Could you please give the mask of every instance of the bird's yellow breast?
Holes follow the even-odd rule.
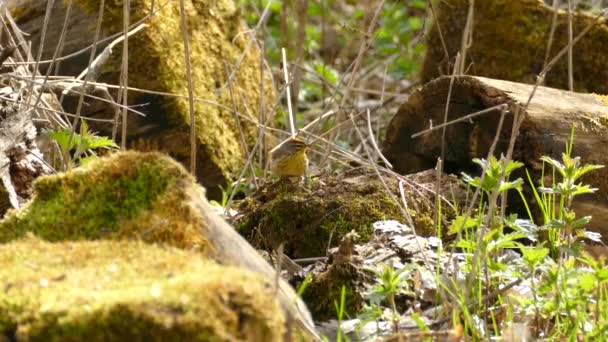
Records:
[[[305,176],[307,171],[308,163],[308,159],[306,156],[305,150],[303,150],[291,155],[285,156],[273,162],[271,170],[276,175],[282,177],[296,177]]]

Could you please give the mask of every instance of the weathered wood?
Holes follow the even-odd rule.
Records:
[[[484,0],[474,2],[474,18],[472,28],[471,46],[467,50],[465,65],[468,74],[533,84],[544,66],[546,56],[551,59],[568,44],[568,11],[559,10],[554,35],[550,39],[554,10],[540,0]],[[596,20],[596,15],[577,11],[573,17],[573,31],[575,37],[590,25],[594,26],[574,45],[573,64],[574,87],[575,91],[604,93],[608,93],[608,44],[603,43],[608,40],[608,25],[605,19]],[[422,72],[423,82],[427,82],[441,75],[451,75],[457,53],[461,51],[463,33],[467,20],[470,0],[443,0],[437,2],[437,16],[427,38],[427,50]],[[568,65],[565,53],[546,78],[546,85],[562,89],[568,89]],[[547,55],[548,40],[552,40],[551,49]],[[442,39],[438,33],[441,28]]]
[[[535,183],[540,180],[542,168],[540,157],[546,155],[560,161],[571,133],[571,127],[575,127],[573,156],[580,156],[583,164],[595,164],[608,165],[608,155],[606,148],[608,144],[608,104],[603,96],[576,93],[543,87],[539,87],[526,111],[520,134],[516,142],[513,158],[524,163],[531,172]],[[384,148],[384,153],[400,173],[412,173],[434,166],[441,150],[441,128],[413,139],[412,134],[428,129],[431,121],[434,125],[442,124],[450,82],[450,77],[443,77],[430,82],[414,93],[393,118],[388,127]],[[479,77],[464,76],[454,79],[448,121],[454,120],[475,112],[506,103],[508,109],[499,138],[495,155],[506,152],[511,134],[513,113],[523,108],[534,86]],[[471,158],[485,158],[494,139],[500,115],[499,111],[494,110],[474,118],[448,126],[446,131],[445,158],[446,171],[454,172],[479,170],[471,163]],[[577,197],[573,208],[579,217],[592,214],[593,220],[589,227],[603,233],[607,231],[603,224],[608,220],[608,167],[593,172],[582,178],[583,182],[599,189],[596,194]],[[531,196],[528,201],[535,202]],[[552,184],[546,180],[545,185]]]
[[[32,183],[34,179],[42,175],[48,174],[52,171],[45,163],[36,143],[37,130],[32,121],[32,111],[23,110],[19,104],[20,95],[9,87],[0,90],[3,98],[0,103],[0,218],[9,208],[17,208],[32,195]]]
[[[36,57],[41,46],[40,42],[46,11],[47,2],[32,0],[8,0],[6,6],[13,15],[20,29],[28,34],[27,39],[31,39],[32,55]],[[84,49],[93,43],[93,32],[96,22],[93,16],[88,14],[79,6],[73,5],[70,9],[68,24],[63,41],[63,46],[57,57],[63,57]],[[42,60],[51,60],[59,44],[66,14],[66,3],[61,1],[55,1],[52,7],[44,41],[42,55]],[[90,48],[77,55],[71,57],[66,61],[58,61],[54,66],[58,74],[75,76],[81,73],[88,63],[90,55]],[[46,72],[49,63],[42,63],[39,67],[42,73]],[[101,51],[110,41],[98,44],[97,53]],[[104,29],[101,33],[101,38],[105,38],[110,33]]]

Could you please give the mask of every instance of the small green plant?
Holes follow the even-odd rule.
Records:
[[[599,165],[582,165],[579,157],[572,157],[574,134],[572,129],[570,140],[560,161],[546,156],[541,158],[545,166],[549,166],[552,181],[550,186],[544,186],[544,176],[541,183],[534,195],[542,214],[542,225],[536,228],[539,233],[538,245],[548,247],[533,251],[529,248],[522,249],[525,263],[532,275],[533,299],[522,300],[522,308],[535,316],[536,330],[553,339],[562,339],[605,340],[608,335],[607,321],[606,282],[608,278],[608,271],[602,259],[597,260],[582,252],[582,238],[600,242],[600,235],[585,230],[585,225],[591,221],[590,215],[578,219],[571,206],[576,196],[592,193],[598,190],[580,182],[580,178],[588,173],[603,167]]]
[[[537,269],[542,263],[545,259],[549,252],[548,248],[530,247],[524,247],[520,248],[523,255],[523,260],[528,271],[530,275],[530,279],[532,295],[534,310],[533,314],[535,318],[535,322],[537,326],[540,326],[541,313],[538,304],[540,301],[538,295],[538,284],[535,283]]]
[[[448,234],[457,235],[454,245],[466,255],[464,270],[466,277],[463,293],[453,293],[454,299],[459,305],[465,318],[464,327],[473,335],[483,336],[489,328],[479,323],[491,321],[491,317],[486,317],[482,320],[473,313],[478,312],[487,312],[488,303],[482,299],[485,293],[498,287],[501,282],[502,273],[507,268],[499,259],[505,249],[514,249],[518,247],[518,240],[527,237],[522,232],[504,232],[505,223],[501,216],[498,203],[499,197],[514,189],[521,194],[523,179],[508,180],[512,173],[523,166],[522,163],[504,159],[498,160],[492,155],[489,160],[483,159],[476,159],[472,160],[482,168],[481,176],[473,177],[463,173],[463,179],[470,187],[480,190],[478,208],[475,214],[458,216],[449,227]],[[450,288],[450,285],[443,285],[444,288]],[[453,283],[451,288],[458,288]]]
[[[463,284],[453,279],[451,284],[439,284],[457,305],[457,322],[463,322],[465,330],[474,340],[484,340],[492,330],[495,335],[500,335],[501,328],[491,310],[493,306],[500,306],[500,299],[488,299],[487,294],[497,291],[515,278],[527,285],[532,294],[519,297],[517,305],[508,304],[508,317],[515,315],[530,317],[536,336],[547,336],[551,340],[605,340],[608,334],[607,317],[607,294],[608,269],[602,260],[597,260],[582,252],[582,238],[599,241],[599,235],[585,230],[585,225],[591,221],[591,216],[578,218],[572,209],[572,204],[577,196],[594,192],[594,188],[580,182],[581,177],[602,167],[598,165],[583,165],[579,157],[572,157],[574,134],[572,130],[571,138],[560,161],[544,155],[541,159],[552,178],[550,186],[542,184],[546,180],[544,168],[541,177],[541,186],[535,187],[528,172],[528,180],[541,213],[540,223],[535,222],[523,192],[521,179],[508,180],[513,171],[521,167],[521,163],[490,158],[473,160],[484,169],[480,177],[463,176],[464,180],[473,188],[479,189],[481,195],[476,211],[469,215],[460,215],[451,224],[449,233],[457,236],[454,246],[464,253],[466,261],[462,270],[466,277]],[[507,215],[499,210],[498,199],[512,189],[518,192],[528,213],[528,219],[521,219],[514,215]],[[522,256],[517,263],[509,262],[502,258],[506,249],[518,251]],[[523,245],[524,239],[533,245]],[[507,226],[512,232],[504,231]]]
[[[551,166],[552,180],[551,186],[544,186],[544,176],[541,180],[541,186],[534,190],[534,196],[541,212],[543,220],[542,225],[536,230],[543,233],[550,249],[550,255],[555,261],[559,258],[561,253],[565,253],[575,250],[579,247],[572,245],[581,238],[585,238],[595,241],[600,241],[600,235],[585,230],[584,226],[590,222],[591,217],[587,216],[576,219],[576,213],[571,209],[574,198],[579,195],[592,193],[598,190],[578,181],[581,177],[604,166],[598,165],[581,165],[580,157],[571,157],[574,138],[574,130],[573,128],[566,150],[562,155],[561,162],[546,156],[540,158],[543,162],[543,177],[545,165]],[[533,185],[529,173],[528,180]]]
[[[238,186],[236,182],[228,181],[226,187],[219,186],[222,192],[222,196],[221,203],[215,200],[211,200],[210,203],[211,205],[225,207],[228,203],[228,201],[233,192],[237,193],[242,192],[246,189],[247,185],[242,182],[238,182]]]
[[[52,130],[48,132],[49,138],[57,142],[64,160],[65,168],[69,170],[77,164],[83,165],[97,158],[93,150],[104,148],[118,148],[114,141],[109,138],[95,135],[93,132],[89,131],[86,121],[82,119],[80,126],[80,135],[67,128],[55,131]],[[86,156],[88,150],[91,154]],[[69,153],[74,150],[72,155]]]
[[[594,192],[594,188],[581,182],[581,177],[603,167],[598,165],[584,165],[579,157],[572,157],[574,132],[560,160],[545,156],[540,159],[553,177],[548,186],[542,183],[548,180],[543,169],[539,188],[535,187],[528,172],[532,193],[540,209],[540,216],[533,216],[523,188],[524,180],[514,177],[516,171],[524,166],[520,162],[494,158],[473,160],[483,169],[480,175],[475,177],[463,174],[464,181],[479,194],[475,209],[466,214],[462,213],[451,222],[448,233],[453,239],[450,245],[453,251],[461,253],[464,260],[453,273],[453,277],[445,277],[444,263],[437,263],[436,281],[441,291],[437,298],[450,308],[454,328],[474,341],[488,340],[492,336],[500,336],[504,332],[528,334],[545,337],[551,340],[608,340],[608,268],[603,259],[597,260],[582,251],[583,239],[599,241],[600,235],[585,231],[585,225],[590,222],[591,217],[578,218],[571,208],[577,196]],[[409,291],[407,284],[410,274],[408,266],[397,270],[391,265],[384,265],[380,271],[375,272],[376,282],[359,316],[358,330],[372,321],[390,320],[396,331],[402,315],[397,310],[396,294]],[[501,200],[511,191],[516,191],[522,201],[527,217],[523,218],[505,212]],[[442,333],[431,329],[420,316],[412,312],[410,316],[422,331],[430,335]],[[507,293],[504,289],[521,285],[522,289]],[[336,303],[336,310],[341,321],[340,306]]]
[[[349,341],[349,338],[343,334],[342,327],[342,322],[345,314],[346,294],[346,287],[343,285],[341,289],[340,298],[340,302],[334,302],[338,321],[338,325],[336,338],[336,342]]]
[[[359,329],[369,322],[378,321],[384,317],[382,305],[387,304],[390,310],[390,319],[393,325],[393,330],[398,333],[399,329],[400,315],[396,303],[396,296],[399,292],[403,292],[414,295],[409,288],[407,281],[411,278],[411,271],[417,266],[413,265],[408,265],[396,270],[392,263],[382,265],[381,271],[371,270],[375,275],[377,283],[367,297],[368,301],[357,317],[359,320],[357,327]]]
[[[311,282],[312,282],[313,278],[311,274],[308,274],[299,286],[297,290],[297,295],[300,299],[304,293]]]
[[[395,300],[395,296],[399,290],[405,287],[407,291],[407,283],[405,280],[409,278],[410,275],[408,271],[409,267],[404,267],[396,271],[392,264],[384,264],[381,272],[375,272],[378,282],[378,284],[374,286],[372,293],[370,297],[371,302],[377,305],[383,300],[387,301],[392,313],[391,319],[393,323],[394,330],[398,332],[400,314],[398,312]]]

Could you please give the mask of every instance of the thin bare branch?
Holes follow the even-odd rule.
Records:
[[[410,137],[414,138],[430,133],[434,131],[456,123],[469,120],[477,116],[491,112],[505,109],[509,106],[506,104],[501,104],[491,107],[487,108],[483,110],[472,113],[454,120],[430,128],[414,134]]]
[[[285,48],[282,48],[281,53],[282,51],[283,68],[285,85],[286,89],[286,99],[288,106],[289,122],[290,126],[291,137],[293,138],[296,136],[295,119],[292,107],[291,98],[290,86],[289,75],[287,64],[286,53]]]
[[[568,0],[568,58],[568,86],[570,91],[574,91],[573,67],[573,46],[572,42],[573,38],[573,9],[572,0]]]
[[[393,168],[392,164],[388,161],[382,153],[376,142],[374,133],[372,128],[370,111],[371,110],[367,109],[367,118],[368,130],[369,138],[375,151],[388,168],[392,169]]]
[[[129,52],[128,48],[129,38],[128,31],[129,33],[130,11],[130,0],[123,0],[123,40],[121,62],[120,85],[122,86],[121,97],[122,102],[125,107],[128,105],[128,70]],[[126,149],[127,135],[127,127],[128,121],[127,112],[124,108],[121,112],[122,123],[121,128],[121,147],[124,151]],[[87,73],[87,78],[89,77]]]
[[[295,49],[295,59],[294,64],[297,65],[303,63],[306,34],[308,4],[308,0],[296,0],[297,12],[297,24],[298,24],[296,36]],[[298,98],[302,76],[301,68],[295,67],[293,70],[293,84],[292,82],[293,95],[292,102],[297,112],[298,106]]]
[[[93,42],[93,46],[90,54],[89,59],[88,65],[90,66],[94,59],[97,47],[97,43],[101,30],[101,26],[104,12],[104,8],[105,0],[100,0],[100,6],[98,12],[99,14],[97,20],[96,28]],[[72,122],[70,135],[68,141],[67,146],[71,146],[75,131],[78,120],[81,119],[81,112],[84,101],[84,94],[80,94],[79,97],[76,112]],[[84,80],[82,87],[86,89],[89,77],[87,75]],[[71,167],[71,162],[68,161],[66,167],[69,170]],[[70,0],[71,4],[72,0]],[[66,158],[70,156],[66,156]]]
[[[547,64],[548,64],[552,46],[554,39],[555,32],[557,24],[558,16],[558,12],[559,0],[553,0],[552,6],[553,12],[552,20],[551,25],[545,56],[543,66],[543,68],[546,68]]]

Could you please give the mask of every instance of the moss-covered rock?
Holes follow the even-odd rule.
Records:
[[[204,223],[198,211],[183,201],[189,188],[196,187],[195,181],[182,166],[167,156],[159,153],[122,152],[94,162],[74,171],[38,179],[34,185],[35,194],[32,201],[19,211],[10,211],[0,223],[0,243],[9,241],[22,237],[29,231],[49,241],[84,240],[105,238],[114,239],[138,239],[168,244],[185,249],[194,249],[204,252],[208,247],[206,240],[199,230]]]
[[[64,242],[53,244],[29,237],[22,240],[0,245],[0,324],[0,340],[40,341],[278,341],[282,339],[284,317],[270,284],[258,275],[233,267],[220,266],[202,260],[198,254],[171,248],[160,248],[133,241]]]
[[[361,309],[364,303],[365,299],[363,295],[353,283],[362,277],[361,272],[355,267],[349,264],[343,265],[332,265],[323,273],[313,276],[310,285],[307,286],[302,296],[308,307],[316,319],[322,321],[336,318],[336,303],[341,303],[342,291],[344,291],[344,298],[343,307],[344,311],[350,315],[356,315]]]
[[[263,249],[277,248],[282,242],[286,254],[295,258],[324,256],[328,245],[335,246],[347,232],[354,230],[359,234],[361,242],[368,241],[373,230],[372,223],[380,220],[403,219],[403,213],[395,201],[398,197],[391,197],[374,172],[361,175],[323,176],[313,181],[310,187],[283,180],[268,184],[240,204],[241,215],[234,224],[237,228],[253,245]],[[433,198],[421,196],[410,187],[406,188],[410,209],[409,213],[414,221],[418,233],[424,236],[434,235],[433,212]],[[393,192],[393,196],[399,196],[397,182],[393,179],[386,179],[389,189]],[[446,209],[446,216],[450,215],[450,210]]]
[[[32,232],[40,238],[53,242],[64,243],[71,240],[84,240],[137,241],[173,247],[197,253],[198,257],[213,259],[225,265],[232,265],[254,272],[275,284],[274,269],[225,222],[210,207],[204,196],[204,191],[181,165],[163,153],[121,152],[66,173],[38,179],[34,185],[35,191],[33,200],[20,210],[11,210],[0,224],[0,249],[3,243],[10,243]],[[306,308],[286,282],[281,281],[273,295],[279,300],[282,309],[291,319],[292,333],[304,338],[313,337],[312,321]],[[178,267],[173,272],[182,272]]]
[[[233,0],[197,0],[184,2],[188,29],[193,93],[197,99],[194,104],[198,148],[197,165],[197,179],[208,189],[210,197],[215,198],[222,194],[218,186],[241,169],[246,159],[233,109],[241,114],[240,123],[246,142],[251,146],[257,136],[255,123],[259,119],[261,84],[264,85],[264,113],[269,115],[276,101],[276,93],[267,72],[260,81],[260,53],[255,44],[251,44],[239,7]],[[130,22],[134,23],[149,15],[154,1],[154,14],[145,20],[147,27],[129,38],[129,69],[128,86],[176,96],[158,95],[136,91],[128,92],[129,105],[137,105],[136,109],[146,114],[145,119],[130,112],[127,130],[129,146],[142,151],[157,150],[166,152],[185,165],[190,164],[190,118],[187,94],[188,85],[181,27],[179,1],[131,0]],[[100,4],[100,0],[76,0],[70,14],[72,18],[67,34],[67,43],[62,53],[67,54],[80,50],[92,43]],[[46,4],[28,0],[15,10],[18,24],[27,32],[32,34],[33,46],[37,47]],[[123,30],[123,0],[111,0],[104,3],[102,39]],[[113,84],[119,84],[122,57],[121,45],[117,45],[109,61],[105,64],[98,81]],[[87,98],[82,115],[112,120],[116,108]],[[42,59],[52,59],[63,20],[51,20]],[[70,63],[62,63],[62,75],[78,75],[88,64],[88,53],[70,59]],[[112,123],[98,123],[91,121],[89,126],[104,135],[112,134]],[[51,15],[63,19],[66,3],[58,0]],[[67,97],[63,104],[67,111],[75,111],[77,99]],[[238,67],[232,79],[232,91],[226,86],[229,72]],[[107,42],[97,48],[98,55]]]
[[[543,69],[554,14],[553,9],[540,0],[485,0],[475,2],[472,44],[467,53],[467,74],[526,83],[534,83],[537,76]],[[439,25],[434,24],[428,39],[428,47],[421,77],[425,83],[442,74],[451,74],[446,65],[453,65],[456,54],[460,51],[463,31],[467,20],[469,0],[445,0],[438,2],[437,21]],[[574,46],[573,69],[575,91],[608,93],[608,45],[602,43],[608,39],[608,26],[603,18]],[[560,9],[557,18],[557,23],[549,56],[550,60],[568,44],[568,13]],[[566,54],[547,75],[545,85],[562,89],[568,89],[568,71]],[[596,20],[595,16],[579,12],[574,14],[573,27],[575,37]],[[450,60],[446,60],[446,54],[437,28],[440,26]]]
[[[346,234],[340,242],[339,247],[331,250],[326,262],[321,262],[313,265],[311,271],[307,276],[311,276],[309,284],[303,294],[303,299],[308,303],[310,309],[318,320],[328,320],[336,317],[336,304],[342,307],[343,311],[352,315],[357,314],[364,304],[364,289],[359,285],[363,283],[362,279],[371,279],[357,264],[358,258],[352,258],[355,250],[355,243],[359,237],[357,233],[353,231]]]

